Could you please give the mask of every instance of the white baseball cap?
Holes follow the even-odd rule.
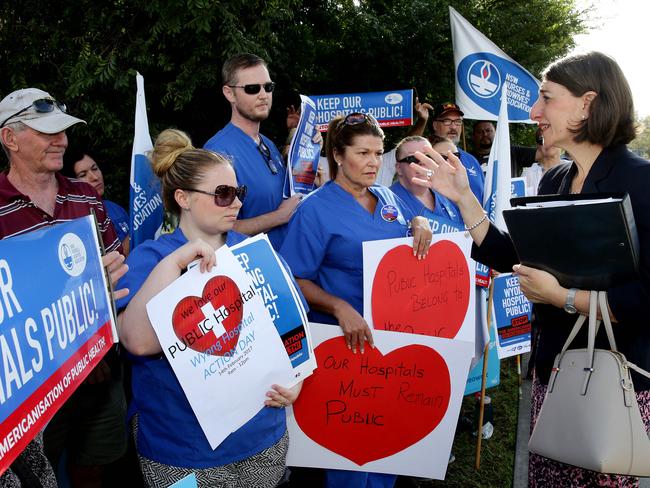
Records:
[[[14,91],[0,101],[0,129],[9,123],[21,122],[37,131],[48,134],[54,134],[65,130],[78,123],[85,123],[85,121],[67,114],[65,105],[57,101],[48,93],[42,90],[34,88],[29,88]]]

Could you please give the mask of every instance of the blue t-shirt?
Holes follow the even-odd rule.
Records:
[[[248,422],[229,436],[213,452],[172,369],[163,353],[153,356],[129,356],[132,362],[132,380],[133,398],[129,413],[138,415],[137,449],[142,456],[160,463],[187,468],[208,468],[227,464],[247,458],[273,445],[286,431],[286,417],[283,409],[264,407]],[[119,282],[119,286],[129,288],[130,294],[117,302],[118,310],[125,308],[130,300],[138,291],[155,266],[164,258],[188,241],[178,227],[172,234],[165,234],[155,241],[148,240],[133,249],[126,261],[130,269]],[[234,232],[228,232],[226,245],[234,245],[247,237]]]
[[[405,204],[409,208],[413,215],[421,215],[428,219],[429,223],[434,234],[448,232],[452,232],[463,228],[463,222],[459,210],[455,204],[445,197],[437,193],[432,191],[435,201],[435,206],[433,212],[429,209],[414,195],[410,192],[397,181],[390,188]]]
[[[482,205],[483,204],[484,184],[485,178],[480,164],[476,158],[469,153],[458,148],[460,155],[460,160],[466,169],[470,187],[472,191]]]
[[[129,223],[130,221],[128,213],[119,205],[111,201],[104,199],[103,203],[107,213],[112,222],[120,241],[123,241],[129,234]]]
[[[276,210],[283,201],[283,190],[286,177],[286,165],[280,153],[274,144],[267,137],[259,135],[270,150],[271,158],[277,170],[277,174],[273,174],[253,139],[232,123],[228,123],[223,129],[206,142],[203,148],[224,154],[232,161],[239,185],[247,185],[248,191],[239,214],[239,218],[244,219],[253,218]],[[281,225],[268,231],[267,234],[274,249],[279,250],[286,233],[287,225]]]
[[[363,315],[363,263],[362,242],[407,236],[409,223],[414,216],[403,202],[388,188],[376,185],[368,189],[379,200],[372,215],[356,201],[354,197],[335,182],[330,181],[304,199],[289,222],[288,231],[281,252],[296,277],[311,280],[327,292],[346,301],[359,313]],[[311,321],[332,324],[338,323],[333,316],[312,310],[309,315]]]

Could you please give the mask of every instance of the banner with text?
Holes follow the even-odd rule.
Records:
[[[511,274],[502,274],[494,278],[493,301],[493,322],[497,331],[497,350],[500,359],[529,352],[531,347],[531,333],[532,305],[520,290],[518,277]]]
[[[0,370],[0,474],[4,472],[25,447],[44,427],[107,352],[115,341],[115,327],[93,217],[89,216],[79,219],[0,241],[0,348],[2,355]]]
[[[531,108],[538,98],[539,82],[534,76],[506,54],[450,6],[449,8],[456,75],[456,102],[464,113],[465,119],[484,120],[497,120],[500,107],[499,95],[504,84],[508,87],[508,117],[510,122],[535,123],[530,117]]]
[[[315,187],[315,178],[317,173],[320,156],[320,144],[314,143],[313,138],[316,133],[316,108],[313,101],[304,95],[301,95],[301,111],[298,125],[293,135],[288,153],[288,166],[291,170],[288,174],[288,178],[290,186],[290,195],[297,193],[309,194]]]
[[[287,409],[287,422],[291,440],[287,460],[287,465],[399,474],[440,479],[445,477],[473,348],[471,343],[412,334],[404,334],[373,330],[375,349],[367,348],[363,354],[355,354],[347,348],[340,328],[322,324],[311,324],[318,369],[305,381],[300,395],[292,408]]]
[[[470,258],[471,239],[466,233],[434,234],[427,258],[419,261],[412,253],[412,238],[403,238],[363,242],[364,293],[364,317],[370,326],[375,329],[419,334],[467,341],[473,344],[475,339],[475,310],[474,261]]]
[[[252,281],[257,292],[261,297],[281,338],[294,370],[294,383],[299,381],[310,375],[316,366],[313,354],[313,349],[307,316],[297,291],[291,278],[274,250],[265,234],[258,234],[230,248]]]
[[[217,265],[209,272],[201,273],[198,265],[190,269],[148,302],[147,311],[164,353],[180,383],[210,445],[214,449],[230,434],[246,423],[264,407],[265,394],[272,384],[288,385],[294,383],[291,363],[261,295],[256,292],[255,285],[226,245],[216,251]]]
[[[404,90],[362,93],[323,95],[312,95],[308,97],[316,104],[317,116],[316,123],[319,131],[326,131],[329,121],[337,116],[356,112],[367,113],[376,118],[381,127],[392,127],[411,126],[413,122],[413,89]]]

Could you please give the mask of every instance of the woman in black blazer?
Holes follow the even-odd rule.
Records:
[[[618,349],[631,361],[646,370],[650,369],[650,162],[631,153],[626,146],[635,136],[633,101],[629,85],[616,62],[604,54],[592,52],[562,59],[550,65],[544,72],[539,98],[531,110],[531,118],[537,122],[544,138],[544,145],[559,147],[570,154],[574,162],[560,165],[548,171],[540,182],[539,194],[558,194],[616,192],[630,195],[640,243],[640,271],[638,279],[607,290],[608,305],[614,326]],[[535,424],[544,396],[554,358],[560,351],[576,319],[576,313],[588,314],[589,290],[564,289],[548,272],[520,265],[510,238],[491,223],[469,188],[465,169],[452,154],[447,154],[449,165],[435,151],[427,151],[433,161],[421,154],[419,159],[428,167],[415,166],[422,178],[415,181],[445,195],[457,204],[474,243],[471,257],[502,272],[513,270],[518,275],[522,291],[535,305],[536,326],[541,331],[535,362],[531,425]],[[532,454],[529,459],[529,486],[625,486],[638,486],[638,478],[602,474],[570,466]],[[632,371],[637,398],[646,429],[650,431],[650,380]],[[586,333],[584,330],[571,347],[586,347]],[[608,348],[602,330],[597,339],[596,347]],[[551,242],[558,252],[562,252],[562,242]]]

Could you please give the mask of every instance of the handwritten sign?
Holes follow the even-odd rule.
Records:
[[[2,359],[0,370],[0,474],[5,471],[16,457],[47,423],[109,350],[116,337],[111,305],[107,290],[93,218],[89,216],[23,235],[0,241],[0,348]]]
[[[376,329],[474,341],[475,286],[473,281],[474,263],[470,258],[471,240],[462,233],[434,235],[428,255],[423,261],[413,257],[411,238],[364,242],[364,315],[369,324]]]
[[[246,423],[263,407],[266,393],[273,382],[288,386],[293,380],[292,367],[281,340],[261,296],[257,294],[253,283],[227,246],[223,246],[217,252],[217,265],[209,272],[201,273],[198,267],[193,267],[148,302],[147,311],[164,353],[179,381],[210,445],[214,449],[231,433]]]
[[[340,328],[321,324],[312,324],[316,356],[319,367],[304,383],[302,391],[288,416],[291,441],[287,464],[307,466],[444,478],[473,347],[471,343],[410,334],[399,334],[377,330],[373,333],[376,349],[367,350],[364,354],[354,354],[346,347]]]
[[[497,351],[500,359],[530,351],[531,345],[531,331],[532,305],[523,294],[519,286],[518,277],[508,274],[502,274],[494,279],[493,300],[493,319],[497,332]]]

